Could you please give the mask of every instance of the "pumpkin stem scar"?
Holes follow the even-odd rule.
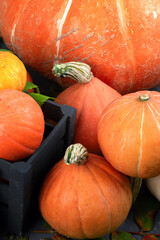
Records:
[[[88,152],[87,150],[82,144],[78,143],[77,144],[73,144],[69,146],[66,150],[64,157],[64,162],[68,165],[72,164],[72,163],[74,164],[81,165],[85,163],[87,161],[88,157]]]
[[[71,78],[80,83],[88,83],[93,78],[93,74],[89,65],[85,63],[79,62],[66,62],[68,63],[55,64],[53,67],[52,72],[55,77],[64,77]]]
[[[143,94],[139,96],[139,100],[142,101],[146,101],[150,99],[149,95],[147,94]]]

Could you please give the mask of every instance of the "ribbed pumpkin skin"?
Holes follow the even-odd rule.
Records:
[[[160,104],[160,93],[155,91],[141,91],[122,96],[122,97],[109,104],[103,113],[99,122],[98,129],[98,141],[103,154],[113,167],[127,175],[135,177],[146,178],[155,176],[160,174]],[[150,99],[146,101],[141,101],[138,99],[141,94],[149,94]]]
[[[97,136],[97,128],[99,119],[101,114],[107,105],[112,101],[121,96],[118,92],[105,84],[97,78],[93,77],[89,83],[85,84],[77,83],[71,86],[60,93],[56,99],[57,102],[61,104],[66,104],[73,107],[77,109],[76,118],[75,130],[74,139],[74,143],[80,143],[87,148],[88,151],[92,153],[101,154],[101,151],[99,147]]]
[[[47,77],[54,78],[51,71],[54,63],[74,61],[80,61],[85,62],[91,66],[94,75],[123,94],[134,91],[150,88],[160,83],[160,65],[159,61],[160,49],[160,24],[159,17],[160,2],[157,0],[104,0],[106,1],[96,0],[89,1],[83,0],[79,1],[67,0],[68,1],[61,0],[57,1],[53,0],[36,0],[32,1],[24,0],[0,0],[0,31],[5,42],[9,48],[18,54],[28,66],[31,66],[42,73]],[[61,79],[60,83],[63,87],[67,85],[66,79]]]
[[[23,90],[26,84],[27,78],[27,72],[25,67],[23,63],[17,56],[10,52],[6,51],[0,51],[0,90],[5,89],[12,89]]]
[[[35,151],[40,145],[43,138],[44,130],[44,117],[42,111],[40,107],[34,99],[27,94],[23,92],[17,90],[9,89],[5,89],[0,91],[0,140],[0,158],[10,161],[19,161],[24,159],[28,157],[35,152]]]
[[[59,161],[49,172],[42,186],[39,198],[40,210],[43,217],[53,228],[61,234],[77,239],[96,238],[103,236],[113,231],[123,223],[127,216],[132,203],[132,195],[130,185],[127,177],[115,170],[103,157],[93,154],[89,154],[87,162],[80,166],[74,164],[66,165],[63,160]]]

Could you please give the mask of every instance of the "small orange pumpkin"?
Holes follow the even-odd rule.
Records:
[[[113,231],[123,223],[128,214],[132,204],[132,192],[128,178],[114,169],[102,156],[90,153],[80,144],[73,144],[67,148],[64,158],[60,161],[50,170],[43,183],[40,192],[39,201],[41,214],[51,227],[61,234],[73,238],[80,239],[101,237]]]
[[[110,87],[106,84],[101,81],[97,78],[93,76],[89,65],[83,63],[77,62],[69,62],[71,63],[59,64],[55,65],[53,69],[54,76],[69,77],[75,79],[78,83],[71,86],[66,89],[57,96],[56,101],[61,104],[66,104],[73,107],[77,109],[75,129],[74,143],[78,142],[82,144],[86,147],[88,151],[97,154],[101,154],[101,150],[100,150],[97,138],[97,127],[100,116],[103,111],[108,104],[112,101],[121,96],[118,92]]]
[[[155,91],[138,91],[140,92],[131,93],[123,96],[109,104],[104,111],[100,119],[98,127],[98,141],[101,149],[104,156],[111,164],[114,168],[123,173],[130,176],[135,177],[145,178],[152,177],[156,176],[160,174],[160,93]]]
[[[5,89],[0,91],[0,140],[0,158],[10,161],[19,161],[24,159],[28,157],[35,152],[35,151],[40,145],[43,138],[44,130],[44,116],[42,111],[40,107],[36,101],[32,97],[25,93],[17,90],[11,89]]]
[[[23,63],[17,56],[12,53],[8,51],[0,51],[0,90],[5,89],[12,89],[23,90],[26,84],[27,78],[27,71]]]

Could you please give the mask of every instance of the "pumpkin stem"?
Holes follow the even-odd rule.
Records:
[[[143,94],[139,96],[139,100],[142,101],[146,101],[150,99],[149,95],[147,94]]]
[[[65,152],[64,158],[64,162],[68,165],[72,164],[73,163],[79,165],[80,165],[84,164],[87,160],[88,156],[88,152],[87,150],[82,144],[78,143],[77,144],[73,144],[68,147]]]
[[[93,78],[93,74],[89,65],[81,62],[66,62],[68,63],[55,64],[53,67],[52,72],[55,77],[64,77],[71,78],[80,83],[88,83]]]

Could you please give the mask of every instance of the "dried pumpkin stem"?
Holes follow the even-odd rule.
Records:
[[[73,144],[69,146],[66,150],[64,157],[64,162],[68,165],[73,164],[71,163],[75,164],[80,165],[84,164],[87,160],[88,156],[88,152],[86,148],[81,144],[79,143],[75,143],[77,144]]]
[[[142,101],[146,101],[150,99],[149,95],[147,94],[143,94],[139,96],[139,100]]]
[[[55,64],[52,70],[53,75],[56,77],[64,77],[71,78],[80,83],[88,83],[93,78],[93,74],[89,65],[81,62],[66,62],[68,63]]]

